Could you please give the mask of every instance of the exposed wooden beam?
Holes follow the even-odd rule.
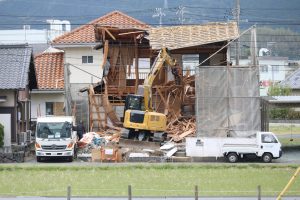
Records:
[[[136,31],[132,32],[120,33],[118,34],[119,36],[123,35],[136,34],[143,33],[146,31]]]
[[[139,57],[138,52],[139,54],[138,47],[138,46],[136,38],[134,36],[135,51],[135,78],[136,76],[135,85],[135,93],[137,94],[139,82]]]
[[[107,34],[108,32],[108,34],[113,40],[117,40],[116,39],[113,35],[107,28],[102,28],[104,29]]]

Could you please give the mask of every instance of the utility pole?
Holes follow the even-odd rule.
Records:
[[[253,66],[257,67],[258,66],[257,53],[257,42],[256,35],[257,37],[256,32],[256,26],[254,26],[252,30],[251,28],[251,41],[250,46],[251,62],[252,66]]]
[[[168,0],[164,0],[164,9],[168,9]]]
[[[239,35],[240,31],[239,29],[240,19],[240,0],[236,0],[236,4],[235,13],[234,12],[235,16],[235,19],[237,23],[238,33]],[[240,50],[240,46],[239,37],[236,41],[236,65],[239,65]]]
[[[180,16],[178,18],[180,22],[180,24],[183,24],[185,20],[184,15],[185,11],[185,7],[181,5],[180,5],[176,13],[176,15]]]
[[[157,8],[156,7],[155,12],[152,17],[155,18],[155,17],[159,17],[159,26],[162,26],[162,17],[167,15],[163,12],[162,8]]]

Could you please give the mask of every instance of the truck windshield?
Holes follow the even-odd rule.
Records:
[[[68,122],[54,122],[56,123],[50,122],[52,123],[38,123],[37,126],[37,138],[44,138],[53,139],[66,138],[70,138],[71,136],[71,124]]]
[[[278,143],[278,142],[274,136],[269,134],[262,134],[261,137],[262,143]]]

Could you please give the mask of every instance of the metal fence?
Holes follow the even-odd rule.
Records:
[[[197,184],[193,188],[180,190],[176,189],[166,189],[136,188],[128,184],[128,187],[121,191],[117,189],[111,188],[80,188],[80,189],[69,186],[60,190],[43,190],[32,192],[25,192],[20,195],[23,197],[39,197],[43,196],[43,198],[48,197],[56,197],[54,198],[63,197],[68,200],[81,198],[86,199],[92,198],[93,199],[101,199],[105,198],[110,199],[126,199],[130,200],[135,199],[140,199],[144,198],[151,199],[195,199],[195,200],[212,198],[217,199],[217,198],[224,199],[242,199],[244,198],[238,195],[243,192],[245,199],[255,199],[259,200],[264,199],[267,197],[273,199],[282,191],[269,191],[263,190],[261,186],[259,185],[252,190],[244,191],[232,191],[202,190]],[[141,193],[157,192],[157,191],[165,193],[165,195],[141,195]],[[116,191],[116,196],[108,196],[104,194],[108,191]],[[295,194],[293,197],[295,200],[299,191],[289,191],[289,195]],[[16,194],[10,193],[0,193],[0,196],[16,196]],[[81,194],[83,192],[89,192],[91,195],[85,196]],[[58,193],[62,195],[51,195],[51,193]],[[182,195],[178,195],[178,193],[182,193]]]

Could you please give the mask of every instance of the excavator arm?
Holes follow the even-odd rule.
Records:
[[[151,103],[152,93],[152,85],[155,79],[159,73],[162,69],[164,65],[165,64],[166,64],[171,67],[172,71],[172,72],[175,76],[175,80],[176,78],[176,71],[175,67],[177,63],[176,64],[176,60],[169,55],[166,48],[162,48],[159,53],[153,64],[151,68],[151,70],[147,77],[144,81],[144,85],[143,86],[144,90],[144,94],[145,110],[152,111],[153,111],[152,102]]]

